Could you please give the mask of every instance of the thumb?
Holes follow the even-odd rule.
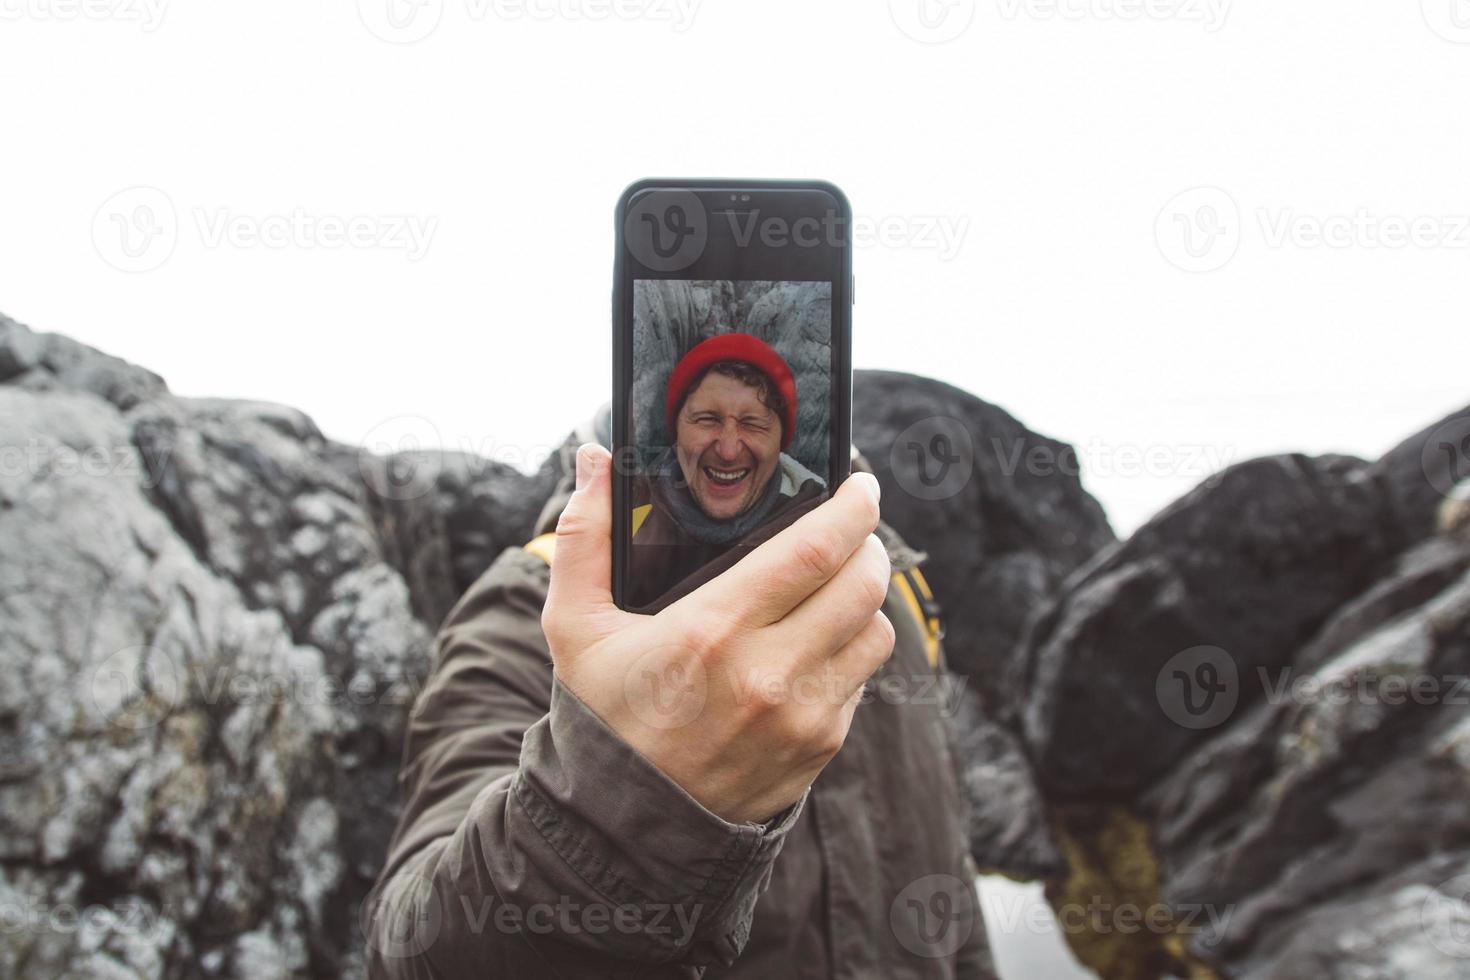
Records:
[[[588,614],[603,613],[612,608],[611,583],[611,454],[599,444],[586,443],[576,453],[576,488],[559,519],[546,607],[547,617],[563,620],[553,625],[562,629],[576,626],[576,621]]]

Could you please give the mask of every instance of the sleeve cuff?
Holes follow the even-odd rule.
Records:
[[[555,677],[549,714],[525,732],[513,798],[538,835],[594,894],[619,910],[631,927],[617,941],[630,943],[629,954],[652,959],[727,964],[733,962],[747,941],[756,901],[770,883],[772,864],[804,807],[806,796],[766,824],[733,824],[712,813],[622,739]]]

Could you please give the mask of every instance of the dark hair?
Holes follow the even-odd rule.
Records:
[[[685,389],[674,413],[676,420],[690,396],[703,382],[708,375],[713,373],[734,379],[756,390],[758,401],[774,413],[778,422],[784,429],[787,407],[786,399],[769,375],[749,362],[737,360],[724,360],[714,362],[702,370]],[[671,438],[676,434],[670,433]]]

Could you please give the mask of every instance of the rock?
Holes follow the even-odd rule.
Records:
[[[1415,434],[1384,454],[1372,467],[1372,475],[1383,482],[1392,506],[1394,529],[1399,547],[1405,547],[1434,533],[1436,510],[1457,484],[1470,479],[1470,406],[1466,406]]]
[[[1470,541],[1470,478],[1458,484],[1440,505],[1438,514],[1437,525],[1440,532]]]
[[[853,441],[872,466],[883,490],[883,516],[910,544],[930,555],[923,570],[945,615],[947,656],[952,669],[970,678],[988,711],[997,717],[1006,709],[1009,695],[1000,685],[1031,617],[1046,605],[1067,575],[1116,539],[1098,502],[1081,487],[1076,454],[1070,446],[1030,431],[1004,411],[950,385],[901,373],[859,370],[854,377]]]
[[[341,475],[316,427],[299,411],[260,403],[176,399],[151,375],[61,338],[30,339],[10,320],[0,326],[0,448],[14,464],[0,469],[0,668],[8,678],[0,696],[0,895],[38,913],[0,936],[0,974],[17,977],[338,976],[359,968],[352,914],[376,876],[396,816],[396,779],[404,718],[430,662],[429,632],[413,614],[406,583],[385,560],[363,501],[363,486]]]
[[[1164,892],[1175,905],[1198,904],[1232,912],[1223,928],[1198,935],[1196,949],[1219,966],[1283,976],[1283,963],[1309,963],[1301,929],[1318,939],[1313,956],[1343,971],[1369,946],[1326,944],[1326,927],[1369,935],[1400,926],[1374,920],[1410,882],[1430,888],[1436,880],[1402,877],[1402,869],[1470,846],[1470,811],[1464,804],[1470,776],[1470,546],[1459,544],[1430,554],[1424,545],[1403,558],[1391,576],[1337,614],[1290,665],[1268,680],[1269,697],[1190,757],[1142,799],[1156,829],[1157,848],[1167,871]],[[1403,964],[1434,954],[1423,934],[1394,937]],[[1429,976],[1401,969],[1372,974],[1387,977]],[[1320,910],[1334,902],[1341,906],[1329,916]]]
[[[390,561],[409,584],[417,613],[425,622],[438,626],[455,602],[506,547],[520,547],[532,538],[535,520],[558,480],[557,467],[548,460],[535,475],[527,475],[508,465],[459,452],[421,451],[381,457],[339,446],[343,461],[351,457],[367,487],[366,499],[377,535]]]
[[[1385,564],[1391,549],[1382,497],[1361,460],[1293,455],[1255,460],[1233,466],[1179,500],[1069,580],[1064,595],[1035,622],[1011,690],[1024,708],[1025,741],[1048,799],[1126,799],[1204,739],[1218,722],[1192,718],[1198,682],[1217,686],[1223,696],[1201,702],[1216,711],[1234,701],[1247,706],[1262,695],[1258,668],[1280,668],[1334,609],[1364,589]]]
[[[38,390],[67,389],[88,391],[124,410],[165,393],[167,387],[158,375],[102,353],[61,335],[35,333],[10,318],[0,315],[0,383],[16,384]]]
[[[1022,880],[1039,879],[1058,874],[1065,865],[1048,823],[1048,814],[1018,736],[985,716],[973,691],[966,691],[955,719],[961,769],[970,806],[969,835],[971,853],[982,872],[994,872]]]

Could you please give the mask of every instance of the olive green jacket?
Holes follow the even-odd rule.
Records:
[[[548,586],[547,536],[502,554],[452,609],[437,636],[436,665],[412,711],[400,779],[406,798],[383,871],[362,912],[370,976],[394,980],[481,978],[816,980],[984,980],[994,976],[966,841],[966,812],[949,724],[961,687],[947,671],[914,552],[883,526],[895,573],[885,608],[898,634],[893,656],[871,679],[844,745],[801,800],[766,826],[729,823],[707,810],[627,744],[557,679],[539,621]],[[554,526],[555,505],[542,526]]]

